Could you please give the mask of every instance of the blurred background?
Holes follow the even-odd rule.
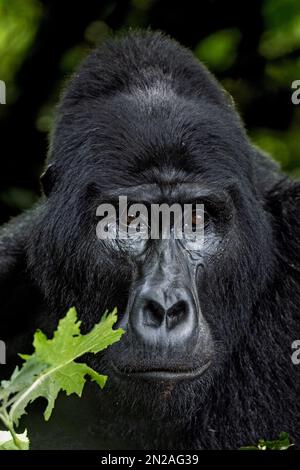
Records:
[[[242,115],[249,133],[254,142],[280,162],[283,169],[295,177],[300,177],[300,107],[291,103],[291,83],[300,78],[300,0],[251,0],[238,2],[233,0],[184,0],[79,0],[71,2],[66,0],[0,0],[0,79],[6,82],[7,93],[5,105],[0,105],[0,224],[27,208],[35,202],[39,194],[39,176],[42,170],[48,147],[48,134],[51,129],[56,104],[64,84],[79,63],[93,47],[101,44],[109,34],[118,30],[149,27],[166,32],[194,51],[195,55],[205,63],[233,96]]]

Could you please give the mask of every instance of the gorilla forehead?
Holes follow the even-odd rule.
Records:
[[[224,180],[235,175],[239,178],[249,175],[250,163],[247,152],[252,152],[247,144],[243,131],[238,124],[234,127],[230,118],[230,112],[204,99],[193,99],[177,95],[170,85],[159,81],[150,86],[142,88],[136,87],[129,92],[122,92],[108,97],[91,100],[84,106],[74,106],[71,120],[65,116],[64,134],[56,139],[56,161],[64,161],[72,169],[75,164],[78,172],[83,168],[86,176],[89,172],[104,182],[112,184],[119,179],[126,179],[129,184],[138,178],[140,182],[156,179],[154,175],[172,174],[172,179],[195,181],[201,176],[215,180],[219,172]]]

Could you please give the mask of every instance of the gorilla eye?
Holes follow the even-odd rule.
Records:
[[[205,210],[202,212],[200,212],[195,209],[192,212],[192,218],[191,220],[192,224],[192,228],[194,229],[202,224],[205,226],[209,223],[208,222],[209,217],[207,211]]]
[[[203,219],[203,218],[202,214],[197,213],[197,212],[195,209],[192,214],[192,223],[193,227],[199,224],[200,224]]]

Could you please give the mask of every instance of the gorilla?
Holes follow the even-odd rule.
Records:
[[[76,307],[85,331],[89,330],[106,310],[118,309],[118,324],[126,332],[122,339],[102,353],[85,359],[93,368],[110,376],[104,392],[91,388],[91,394],[96,398],[92,413],[99,413],[106,435],[135,449],[234,449],[265,439],[275,439],[285,430],[295,444],[300,445],[300,370],[292,361],[292,343],[300,337],[300,184],[282,173],[274,161],[251,144],[231,98],[193,54],[162,33],[137,31],[109,39],[86,59],[75,73],[61,99],[51,137],[46,169],[42,177],[43,195],[34,208],[9,222],[1,230],[0,259],[1,339],[6,339],[10,357],[20,350],[38,326],[51,334],[59,319],[72,306]],[[142,240],[137,237],[123,243],[96,237],[97,207],[102,203],[116,204],[121,194],[133,203],[204,204],[204,243],[190,246],[175,237]]]

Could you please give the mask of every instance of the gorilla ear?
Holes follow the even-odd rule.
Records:
[[[44,194],[48,197],[52,190],[56,181],[57,181],[57,170],[55,164],[49,164],[44,171],[40,177],[40,180],[41,184]]]

